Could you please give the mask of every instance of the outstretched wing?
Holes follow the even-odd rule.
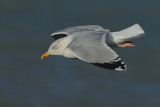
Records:
[[[73,39],[69,45],[67,46],[75,55],[76,56],[80,59],[86,62],[88,62],[100,67],[101,67],[114,70],[121,70],[121,71],[126,69],[126,65],[124,65],[124,61],[123,63],[121,59],[120,59],[118,54],[109,47],[105,42],[106,37],[108,33],[109,32],[100,31],[98,32],[86,32],[79,34],[82,36],[77,36],[73,37]]]
[[[52,37],[56,40],[60,38],[67,37],[65,36],[72,35],[74,33],[80,32],[95,31],[102,31],[105,29],[100,26],[96,25],[86,25],[84,26],[78,26],[66,28],[58,31],[51,34]]]

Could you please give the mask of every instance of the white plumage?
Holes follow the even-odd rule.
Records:
[[[123,30],[116,32],[112,32],[111,34],[113,37],[116,44],[122,43],[126,41],[131,41],[129,40],[135,39],[144,35],[144,32],[142,28],[137,24],[136,24],[132,26]]]
[[[107,29],[105,29],[97,25],[78,26],[74,27],[67,28],[56,32],[51,35],[56,41],[53,42],[46,53],[42,55],[42,59],[46,58],[49,55],[61,55],[68,58],[78,58],[84,61],[95,65],[101,67],[114,70],[119,70],[123,71],[126,70],[126,66],[119,56],[113,49],[114,48],[121,45],[122,43],[122,47],[131,47],[133,46],[131,42],[127,42],[138,37],[140,37],[145,34],[144,33],[143,29],[137,24],[134,25],[128,28],[118,32],[111,32]]]

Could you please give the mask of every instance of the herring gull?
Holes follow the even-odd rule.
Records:
[[[128,68],[126,66],[119,56],[113,49],[117,47],[133,47],[135,46],[134,42],[131,42],[131,40],[140,37],[144,35],[144,31],[143,30],[140,26],[139,24],[134,24],[132,26],[120,31],[114,32],[110,32],[109,29],[104,29],[103,27],[96,25],[92,25],[78,26],[66,28],[53,33],[51,35],[55,40],[50,46],[48,50],[45,54],[42,55],[41,59],[43,59],[50,55],[61,55],[68,58],[77,58],[81,60],[92,64],[103,68],[114,70],[124,71]]]

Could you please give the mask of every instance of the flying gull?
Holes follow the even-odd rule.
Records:
[[[113,49],[117,47],[133,47],[135,46],[134,42],[131,42],[131,40],[140,37],[144,35],[144,31],[143,30],[140,26],[139,24],[134,24],[132,26],[120,31],[116,32],[110,32],[109,29],[104,29],[103,27],[96,25],[77,26],[73,27],[66,28],[53,33],[51,35],[55,40],[50,46],[48,50],[45,54],[42,55],[41,59],[43,59],[50,55],[61,55],[68,58],[77,58],[81,60],[92,64],[103,68],[114,70],[124,71],[128,68],[126,66],[119,56]]]

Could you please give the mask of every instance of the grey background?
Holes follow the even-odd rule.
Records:
[[[160,76],[159,65],[160,57],[159,53],[160,25],[159,21],[160,19],[160,0],[89,0],[24,0],[1,0],[0,3],[0,107],[77,107],[152,107],[160,107]],[[109,29],[112,31],[119,31],[136,23],[139,23],[145,31],[146,36],[136,40],[136,48],[130,48],[116,49],[116,51],[126,63],[128,67],[127,72],[121,72],[104,69],[85,63],[79,60],[68,59],[60,56],[50,56],[45,60],[40,59],[41,55],[48,50],[49,45],[54,41],[50,36],[51,33],[62,28],[80,25],[88,25],[97,24]]]

